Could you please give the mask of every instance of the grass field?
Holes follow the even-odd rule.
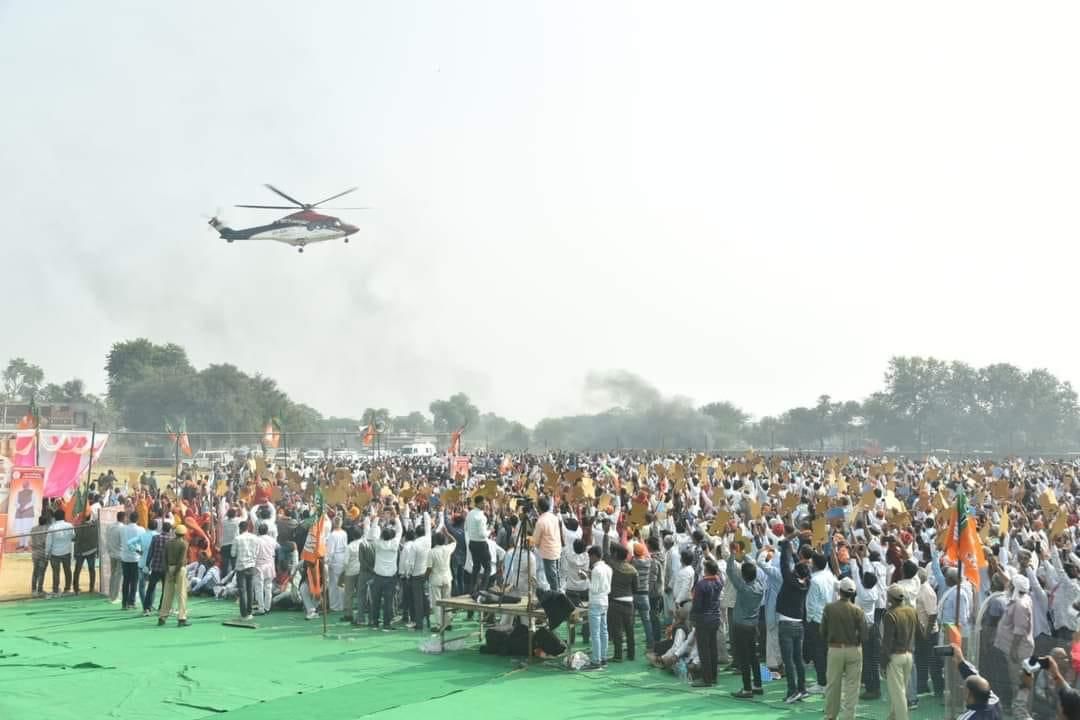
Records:
[[[356,718],[372,716],[393,720],[418,717],[539,720],[562,719],[603,720],[632,717],[786,719],[818,718],[823,713],[820,696],[792,706],[783,705],[784,681],[767,682],[765,696],[755,701],[734,700],[728,693],[739,685],[736,676],[725,674],[718,689],[696,690],[638,660],[595,673],[572,673],[550,660],[522,670],[510,659],[481,655],[475,648],[438,655],[421,654],[417,642],[428,635],[403,630],[386,633],[331,623],[325,638],[320,621],[306,622],[300,612],[273,613],[255,630],[224,627],[221,621],[236,614],[234,604],[197,598],[190,605],[191,628],[157,627],[154,619],[123,611],[98,596],[0,603],[0,718],[78,718],[137,717],[141,720],[211,718],[270,720],[278,718]],[[942,717],[942,705],[931,697],[924,697],[916,720]],[[887,703],[880,701],[859,705],[860,717],[887,718]]]

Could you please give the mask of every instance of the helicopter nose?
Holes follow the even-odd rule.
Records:
[[[354,234],[358,232],[359,228],[355,226],[348,224],[344,224],[342,226],[346,236]]]

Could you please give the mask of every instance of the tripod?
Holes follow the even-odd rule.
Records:
[[[517,588],[519,584],[523,555],[531,552],[528,546],[528,532],[529,520],[527,508],[522,508],[518,516],[519,520],[518,524],[517,535],[511,544],[513,553],[509,562],[503,585],[504,591],[500,594],[497,609],[501,611],[511,575],[515,578],[511,587]],[[532,600],[535,582],[534,576],[526,563],[527,582],[525,618],[528,637],[527,656],[521,667],[527,667],[533,653],[533,619],[532,614],[534,610]]]

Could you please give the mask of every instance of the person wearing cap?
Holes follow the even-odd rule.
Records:
[[[1019,684],[1021,677],[1021,665],[1024,659],[1029,657],[1034,652],[1033,617],[1032,603],[1029,594],[1030,588],[1028,578],[1019,574],[1012,577],[1012,599],[998,625],[993,645],[1007,657],[1009,671],[1008,676],[1011,683]],[[1027,694],[1017,692],[1013,696],[1011,711],[1015,718],[1028,717]],[[952,690],[952,686],[947,685],[948,690]]]
[[[887,589],[887,609],[882,619],[881,658],[881,665],[886,681],[890,705],[888,720],[908,720],[907,689],[913,666],[913,656],[916,628],[918,621],[915,609],[905,603],[905,590],[895,583]]]
[[[822,641],[828,649],[825,719],[830,720],[854,720],[862,671],[862,645],[867,631],[864,612],[855,604],[856,588],[852,578],[843,578],[835,584],[838,599],[826,605],[822,615],[820,633]]]
[[[184,525],[178,525],[174,531],[175,537],[167,541],[165,545],[164,571],[164,588],[157,626],[163,626],[171,612],[174,596],[177,602],[178,620],[178,627],[185,627],[191,624],[187,620],[187,608],[186,604],[188,585],[186,578],[186,561],[188,549],[188,544],[186,539],[187,529]]]

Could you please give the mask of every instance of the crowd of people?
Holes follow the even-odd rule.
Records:
[[[242,620],[287,608],[301,609],[310,620],[325,610],[353,626],[419,632],[447,630],[454,619],[437,601],[496,590],[536,600],[563,593],[586,620],[590,671],[602,672],[610,662],[645,662],[699,687],[714,686],[721,672],[734,672],[743,682],[735,697],[749,701],[763,694],[764,675],[785,681],[787,704],[823,693],[828,720],[853,720],[858,701],[888,697],[891,720],[905,720],[923,695],[939,697],[946,717],[1080,718],[1077,679],[1080,668],[1080,539],[1078,463],[1035,459],[1006,461],[807,456],[765,457],[750,453],[737,457],[667,453],[508,455],[475,453],[466,467],[445,457],[272,466],[253,459],[186,473],[165,487],[148,474],[130,488],[109,475],[98,477],[80,509],[71,499],[51,502],[32,534],[33,593],[43,595],[46,568],[51,565],[53,594],[72,590],[78,594],[84,566],[93,593],[96,555],[109,566],[109,599],[165,623],[174,610],[184,627],[188,594],[236,601]],[[949,535],[962,518],[977,530],[981,552],[965,556],[950,549]],[[104,506],[122,508],[98,548],[97,521]]]

